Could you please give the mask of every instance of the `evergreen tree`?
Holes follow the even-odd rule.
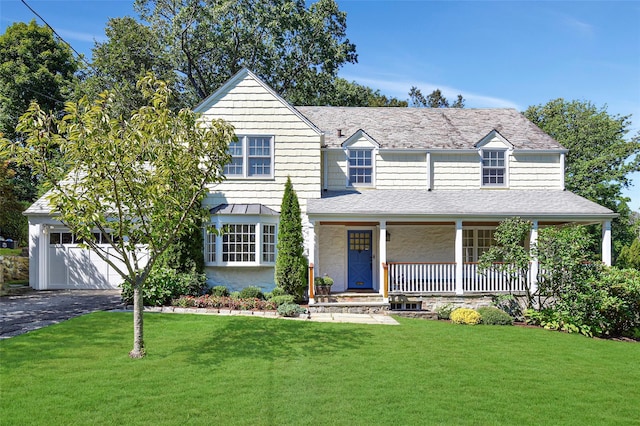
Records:
[[[301,213],[297,196],[293,188],[290,177],[288,177],[285,187],[281,208],[277,247],[278,251],[276,260],[275,275],[276,284],[289,294],[297,296],[301,298],[306,284],[307,261],[303,254],[304,249],[302,232]]]

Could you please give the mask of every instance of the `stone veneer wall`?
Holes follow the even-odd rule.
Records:
[[[27,257],[11,256],[0,256],[0,283],[18,280],[29,280],[29,260]]]

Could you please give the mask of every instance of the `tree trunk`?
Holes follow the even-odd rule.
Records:
[[[139,284],[134,285],[134,314],[133,318],[134,324],[134,337],[133,348],[129,355],[132,358],[141,358],[145,356],[145,353],[143,337],[143,298],[141,289]]]

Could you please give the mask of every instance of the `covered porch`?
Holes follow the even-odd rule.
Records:
[[[492,270],[480,274],[477,260],[492,244],[493,232],[501,220],[516,216],[532,221],[533,228],[527,245],[537,242],[538,229],[548,226],[560,226],[568,224],[600,224],[602,229],[601,248],[602,262],[611,265],[611,219],[616,215],[609,210],[566,191],[538,191],[369,191],[344,193],[308,201],[308,225],[310,276],[309,290],[310,304],[317,303],[312,277],[328,275],[334,279],[332,294],[359,292],[376,293],[384,304],[401,296],[426,296],[430,295],[462,297],[486,294],[519,293],[525,292],[527,283],[535,290],[538,267],[535,258],[531,263],[527,280],[512,280],[505,274]],[[546,201],[534,208],[536,194]],[[457,204],[454,200],[464,200]]]

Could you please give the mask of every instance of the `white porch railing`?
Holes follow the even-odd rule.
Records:
[[[456,262],[435,263],[425,262],[388,262],[389,293],[394,294],[419,293],[456,293]],[[462,270],[462,291],[468,293],[521,292],[526,290],[526,283],[522,278],[510,283],[508,275],[502,272],[490,269],[483,274],[478,273],[478,263],[473,263],[464,263]]]
[[[463,263],[463,292],[521,292],[526,290],[526,282],[521,277],[511,282],[509,275],[503,272],[494,269],[490,269],[481,274],[478,271],[478,262]],[[530,268],[528,274],[530,274]]]
[[[412,293],[455,292],[455,263],[405,263],[389,262],[389,293]]]

